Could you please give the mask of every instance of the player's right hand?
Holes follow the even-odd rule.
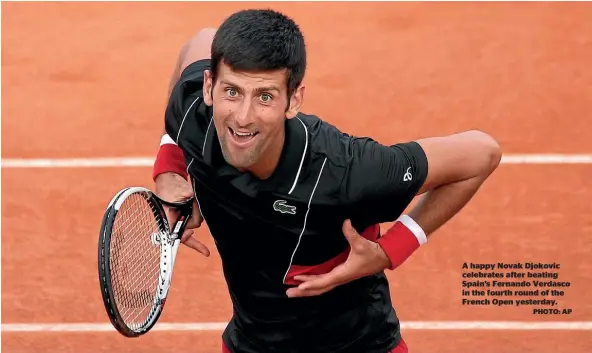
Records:
[[[171,202],[181,202],[193,197],[194,193],[189,182],[181,176],[175,173],[168,172],[157,175],[155,182],[155,193],[163,200]],[[200,227],[203,220],[199,207],[194,198],[192,215],[187,224],[180,242],[206,256],[210,255],[209,249],[202,243],[193,237],[195,229]],[[164,210],[169,224],[173,224],[179,218],[179,211],[173,208],[163,205]]]

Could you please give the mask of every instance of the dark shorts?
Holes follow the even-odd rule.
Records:
[[[388,352],[389,353],[408,353],[408,348],[405,342],[401,336],[400,342],[397,346]],[[222,346],[222,353],[231,353],[229,349],[227,347],[223,341]]]

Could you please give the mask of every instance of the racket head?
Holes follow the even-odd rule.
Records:
[[[115,195],[105,211],[100,230],[98,258],[99,279],[104,306],[111,322],[118,332],[127,337],[137,337],[146,333],[155,325],[163,309],[164,302],[157,293],[161,280],[161,258],[162,246],[159,237],[170,234],[170,228],[163,208],[159,200],[150,190],[140,187],[130,187],[122,190]]]

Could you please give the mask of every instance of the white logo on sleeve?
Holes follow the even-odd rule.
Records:
[[[278,212],[292,214],[296,214],[296,207],[291,205],[288,205],[285,200],[278,200],[273,203],[273,209]]]
[[[410,172],[411,167],[408,167],[405,174],[404,173],[403,181],[411,181],[412,179],[412,174]]]

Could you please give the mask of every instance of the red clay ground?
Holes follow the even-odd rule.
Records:
[[[297,19],[306,35],[310,55],[305,108],[351,133],[372,136],[385,143],[473,128],[486,130],[498,139],[506,153],[590,153],[592,148],[589,113],[592,109],[592,73],[587,69],[592,58],[592,4],[564,3],[347,3],[294,3],[273,5]],[[251,5],[244,3],[2,3],[2,158],[153,156],[158,145],[169,75],[180,45],[199,28],[218,25],[230,12]],[[502,166],[463,212],[432,239],[429,245],[395,272],[389,273],[395,306],[402,321],[465,320],[592,321],[592,306],[586,298],[592,279],[590,197],[591,166]],[[116,169],[2,169],[2,323],[107,323],[96,280],[97,232],[104,208],[114,192],[129,184],[151,186],[150,168],[124,168]],[[560,262],[560,279],[573,283],[557,307],[574,309],[570,316],[533,316],[527,308],[466,307],[460,304],[462,262]],[[126,340],[114,333],[2,333],[2,350],[8,352],[178,352],[219,353],[221,332],[155,332],[138,340]],[[571,332],[437,331],[404,331],[411,353],[478,352],[592,352],[591,331]],[[171,296],[161,322],[220,322],[228,320],[231,310],[218,256],[206,229],[201,234],[213,253],[208,260],[182,247]]]

